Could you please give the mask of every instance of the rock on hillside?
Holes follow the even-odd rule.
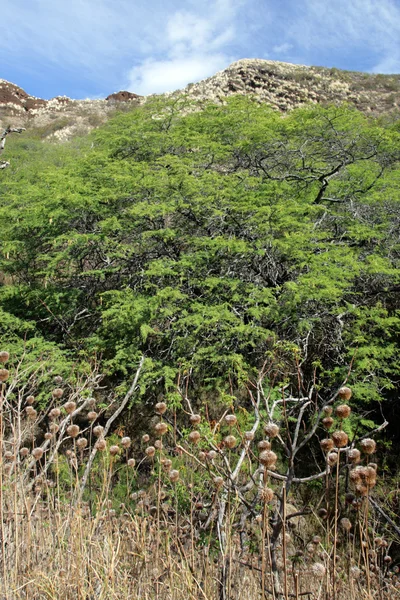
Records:
[[[42,137],[52,137],[61,141],[66,140],[76,135],[81,135],[104,122],[117,110],[141,101],[141,97],[130,92],[122,91],[112,94],[103,100],[73,100],[64,96],[60,96],[47,100],[31,96],[18,86],[0,78],[0,130],[8,125],[19,127],[35,128]]]
[[[340,70],[335,68],[311,67],[275,61],[256,59],[242,59],[232,64],[226,69],[209,78],[194,84],[190,84],[182,91],[199,100],[206,99],[217,101],[234,94],[252,95],[259,101],[266,102],[283,111],[309,103],[332,103],[347,102],[353,104],[361,110],[378,114],[398,109],[400,105],[400,75],[378,75]]]

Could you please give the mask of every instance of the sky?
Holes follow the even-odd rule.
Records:
[[[102,98],[115,91],[126,90],[145,95],[175,90],[210,76],[240,58],[261,58],[301,64],[371,72],[400,73],[400,0],[67,0],[0,0],[1,33],[0,38],[0,78],[13,82],[32,95],[44,98],[66,95],[72,98]]]

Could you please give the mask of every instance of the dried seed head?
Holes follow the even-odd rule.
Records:
[[[80,430],[79,426],[75,424],[70,424],[72,425],[68,426],[67,430],[66,430],[68,435],[73,438],[77,437],[79,434]]]
[[[231,427],[237,424],[237,417],[233,414],[229,414],[225,416],[225,421],[228,426]]]
[[[167,472],[171,469],[172,465],[172,461],[169,459],[164,459],[162,462],[163,469]]]
[[[383,560],[386,565],[390,565],[392,561],[392,556],[391,558],[388,554],[387,556],[385,556]]]
[[[350,471],[349,477],[350,479],[353,483],[357,483],[359,482],[363,479],[365,475],[363,466],[358,466]]]
[[[246,441],[251,441],[253,440],[255,436],[253,432],[251,431],[246,431],[244,434]]]
[[[271,469],[274,468],[277,461],[277,456],[273,451],[269,450],[263,450],[259,455],[259,459],[260,463],[267,467]]]
[[[350,573],[353,579],[358,579],[361,577],[362,573],[361,569],[355,566],[352,566],[350,570]]]
[[[335,452],[330,452],[327,456],[327,461],[329,466],[332,466],[336,464],[338,460],[338,454]]]
[[[322,578],[325,576],[326,572],[325,566],[321,563],[320,563],[317,562],[312,565],[311,570],[314,576],[318,578]]]
[[[35,460],[40,460],[42,457],[44,452],[42,448],[38,447],[32,450],[32,455]]]
[[[326,509],[322,508],[320,508],[317,513],[320,518],[322,519],[326,519],[328,515],[328,513]]]
[[[60,385],[63,381],[63,378],[60,376],[58,375],[54,377],[54,380],[53,380],[56,385]]]
[[[152,457],[156,454],[155,453],[156,450],[154,446],[148,446],[145,451],[146,456],[151,458]]]
[[[340,399],[348,401],[351,397],[352,396],[352,392],[350,388],[348,387],[343,387],[339,389],[338,394],[338,395]]]
[[[323,407],[323,411],[326,416],[331,416],[331,415],[333,411],[332,407],[328,405],[327,405]]]
[[[360,445],[363,452],[368,455],[373,454],[376,450],[376,443],[373,439],[369,438],[364,438],[366,439],[361,440]]]
[[[221,488],[223,485],[224,481],[222,477],[220,476],[215,476],[213,480],[214,484],[217,488]]]
[[[68,414],[70,414],[74,412],[76,408],[76,403],[73,401],[69,401],[64,404],[64,408]]]
[[[261,440],[257,445],[260,450],[270,450],[271,448],[271,442],[270,444],[269,440]]]
[[[196,425],[200,423],[201,421],[201,416],[198,414],[192,414],[189,419],[191,424],[194,425]]]
[[[376,539],[375,537],[374,543],[377,548],[380,548],[382,546],[383,540],[382,538],[378,537]]]
[[[365,483],[361,482],[359,483],[357,483],[355,487],[357,493],[361,496],[366,496],[368,493],[368,487]]]
[[[237,442],[237,441],[236,437],[232,435],[229,435],[225,437],[224,442],[227,448],[232,449],[236,446]]]
[[[150,439],[150,436],[148,434],[144,434],[142,437],[142,442],[144,443],[148,443]]]
[[[274,496],[274,492],[271,488],[267,487],[265,487],[260,489],[260,493],[259,494],[261,501],[266,502],[270,502],[273,500]]]
[[[376,472],[378,467],[377,463],[371,462],[366,466],[373,468]]]
[[[109,449],[110,454],[111,456],[115,456],[119,454],[120,450],[119,446],[117,445],[112,445]]]
[[[176,483],[179,479],[179,471],[174,469],[169,471],[169,478],[172,483]]]
[[[26,408],[27,414],[29,419],[31,420],[35,420],[37,417],[37,411],[30,406],[29,406],[27,407]],[[30,409],[29,411],[28,413],[28,409]]]
[[[34,403],[35,399],[33,395],[29,395],[26,399],[26,403],[29,405],[32,405]]]
[[[207,455],[207,458],[210,460],[214,460],[216,459],[218,455],[216,451],[212,450],[210,450]]]
[[[351,530],[352,526],[352,524],[348,518],[342,518],[340,521],[340,525],[344,531],[348,532]]]
[[[351,408],[347,405],[343,404],[336,407],[335,413],[338,418],[343,419],[348,418],[351,412]]]
[[[121,445],[124,449],[128,449],[131,445],[131,438],[129,437],[123,437],[121,440]]]
[[[195,430],[191,432],[190,433],[188,437],[188,438],[191,443],[196,444],[200,441],[201,437],[201,435],[199,431]]]
[[[21,457],[25,457],[28,456],[29,452],[29,449],[26,447],[22,447],[19,452]]]
[[[58,432],[59,430],[59,425],[53,422],[51,424],[50,422],[49,429],[52,434],[53,432],[53,434]]]
[[[315,545],[319,545],[321,542],[321,537],[317,535],[312,538],[312,543]]]
[[[135,459],[133,458],[129,458],[131,459],[128,459],[127,463],[128,467],[132,467],[131,468],[135,467],[136,463]]]
[[[58,408],[54,408],[50,410],[49,414],[49,418],[51,419],[55,419],[59,417],[61,413],[60,409]]]
[[[325,452],[329,452],[333,449],[334,445],[334,443],[332,439],[328,438],[321,440],[320,445],[321,449]]]
[[[349,463],[354,464],[355,464],[359,463],[361,458],[361,454],[359,450],[354,448],[348,451],[347,455]]]
[[[344,431],[338,430],[339,431],[335,431],[332,435],[332,438],[337,448],[342,448],[346,446],[348,442],[348,436]]]
[[[87,415],[87,418],[89,422],[92,422],[96,420],[98,416],[98,413],[94,411],[89,411]]]
[[[376,484],[376,479],[377,475],[375,469],[369,466],[367,466],[364,471],[365,475],[365,480],[366,484],[370,487],[374,487]]]
[[[198,459],[203,462],[205,461],[207,456],[205,452],[204,451],[200,451],[198,455]]]
[[[87,439],[83,437],[77,438],[76,445],[79,450],[81,450],[85,449],[88,443]]]
[[[53,437],[53,433],[49,432],[47,432],[44,434],[44,438],[47,440],[51,440]]]
[[[323,426],[328,430],[333,426],[334,422],[333,418],[329,416],[324,418],[323,417],[322,422]]]
[[[166,423],[164,422],[159,422],[154,427],[156,435],[162,436],[166,434],[168,430],[168,427]]]
[[[160,450],[164,447],[163,446],[161,439],[156,439],[154,443],[154,448],[155,446],[156,450]]]
[[[101,425],[98,425],[93,428],[93,434],[97,437],[101,437],[103,433],[104,429]]]
[[[8,379],[9,375],[9,371],[7,369],[3,368],[1,369],[0,370],[0,382],[4,382]]]
[[[345,502],[348,504],[352,504],[355,498],[354,494],[353,494],[349,492],[345,494]]]
[[[13,452],[9,451],[6,451],[4,454],[4,459],[9,461],[14,459],[14,455]]]
[[[52,395],[53,397],[58,399],[62,397],[64,393],[64,390],[60,388],[56,388],[52,391]]]
[[[0,351],[0,363],[6,363],[9,359],[10,354],[6,351]]]
[[[105,439],[103,438],[101,438],[97,440],[95,444],[95,448],[99,451],[103,451],[105,450],[107,445]]]
[[[155,406],[155,412],[160,415],[164,414],[166,412],[167,408],[167,406],[165,402],[158,402]]]
[[[271,438],[274,438],[278,436],[279,432],[279,427],[276,423],[270,422],[264,427],[264,431],[267,436]]]

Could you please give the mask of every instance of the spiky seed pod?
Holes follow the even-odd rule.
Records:
[[[328,438],[327,438],[320,441],[320,445],[321,449],[325,452],[330,452],[334,447],[334,443],[332,439]]]
[[[97,437],[101,437],[103,433],[104,429],[105,428],[100,425],[98,425],[93,428],[93,434]]]
[[[323,426],[328,430],[333,426],[334,422],[333,418],[329,416],[324,418],[323,417],[322,422]]]
[[[321,542],[321,537],[317,535],[312,538],[312,543],[315,545],[319,545]]]
[[[89,422],[92,422],[96,420],[98,416],[98,413],[94,411],[89,411],[87,415],[87,418]]]
[[[3,368],[1,369],[0,370],[0,382],[5,382],[9,377],[9,372],[7,369]]]
[[[63,396],[64,392],[65,391],[61,388],[55,388],[52,392],[52,396],[57,399],[59,399]]]
[[[171,470],[170,470],[169,474],[169,478],[172,483],[176,483],[179,479],[179,471],[175,469]]]
[[[95,448],[99,451],[103,451],[105,450],[107,446],[106,442],[104,438],[101,438],[97,440],[95,444]]]
[[[268,468],[274,468],[277,461],[277,456],[273,451],[269,450],[263,450],[259,455],[259,462]]]
[[[338,418],[343,419],[348,418],[351,412],[351,408],[347,405],[346,404],[342,404],[342,405],[337,406],[335,410],[335,413]]]
[[[276,424],[272,422],[269,423],[264,426],[264,431],[266,435],[270,438],[274,438],[278,436],[279,432],[279,426]]]
[[[354,464],[356,464],[360,462],[361,458],[361,454],[359,450],[355,448],[354,449],[350,449],[347,454],[348,459],[349,463]]]
[[[164,459],[162,462],[163,469],[167,472],[172,468],[172,461],[169,459]]]
[[[37,417],[37,411],[31,407],[29,406],[28,405],[27,409],[30,408],[31,410],[27,414],[29,419],[31,420],[35,420]]]
[[[158,402],[155,406],[155,412],[160,415],[164,414],[166,412],[167,408],[167,406],[165,402]]]
[[[35,401],[35,397],[33,395],[29,395],[26,399],[26,403],[29,405],[33,405]]]
[[[233,449],[236,445],[237,441],[236,437],[232,435],[227,435],[224,440],[225,446],[229,448],[229,449]]]
[[[267,503],[272,501],[274,497],[274,492],[271,488],[267,487],[264,487],[260,489],[259,497],[260,495],[260,500]]]
[[[311,566],[311,570],[314,576],[321,579],[325,576],[326,572],[326,568],[325,567],[322,563],[316,562]]]
[[[352,524],[348,518],[342,518],[340,521],[340,525],[343,530],[347,532],[348,532],[351,530],[352,526]]]
[[[201,416],[198,414],[192,414],[189,419],[191,424],[195,426],[196,425],[198,425],[201,421]]]
[[[198,459],[202,462],[204,462],[206,460],[206,456],[207,456],[205,452],[204,451],[200,451],[198,454]]]
[[[163,448],[163,444],[161,440],[162,439],[156,439],[154,443],[154,448],[155,446],[156,450],[161,450]]]
[[[323,407],[323,412],[325,415],[326,416],[331,416],[333,411],[333,408],[331,406],[327,405]]]
[[[244,434],[245,440],[248,441],[252,441],[254,439],[255,435],[252,431],[246,431]]]
[[[26,447],[22,447],[19,452],[21,457],[25,457],[28,456],[29,452],[29,449]]]
[[[13,452],[9,451],[6,451],[4,454],[4,459],[9,461],[14,459],[14,455]]]
[[[128,449],[131,445],[131,438],[127,436],[121,439],[121,445],[124,449]]]
[[[51,419],[55,419],[59,417],[61,413],[60,409],[58,408],[54,408],[50,410],[49,414],[49,418]]]
[[[36,411],[32,406],[28,405],[25,409],[26,414],[29,418],[30,415],[35,415]]]
[[[58,432],[59,430],[59,425],[53,422],[51,424],[50,422],[49,429],[52,434],[53,432],[53,434]]]
[[[348,442],[348,436],[344,431],[338,430],[339,431],[335,431],[332,435],[332,438],[337,448],[342,448],[346,446]]]
[[[368,455],[375,453],[376,449],[376,443],[373,439],[369,438],[364,438],[366,439],[361,440],[360,445],[363,452]]]
[[[225,416],[225,421],[228,426],[231,427],[237,424],[237,417],[233,414],[229,414]]]
[[[201,438],[201,435],[199,431],[195,430],[191,432],[190,433],[188,437],[189,441],[193,444],[198,444]]]
[[[382,545],[383,539],[379,537],[378,537],[374,539],[374,543],[377,548],[380,548]]]
[[[64,404],[64,408],[68,414],[70,414],[74,412],[76,408],[76,403],[73,401],[69,401]]]
[[[376,479],[377,475],[375,470],[371,467],[367,466],[364,471],[365,475],[365,480],[366,484],[370,487],[374,487],[376,484]]]
[[[338,454],[335,452],[330,452],[327,456],[327,461],[329,466],[332,466],[336,464],[338,460]]]
[[[352,394],[352,392],[350,388],[345,386],[339,389],[338,394],[339,398],[343,400],[347,401],[351,398]]]
[[[261,450],[270,450],[271,448],[271,443],[268,441],[270,440],[261,440],[257,445],[260,451]]]
[[[36,461],[41,459],[43,455],[44,452],[42,448],[38,447],[32,450],[32,455],[33,457]]]
[[[218,455],[216,451],[212,450],[210,450],[207,455],[207,458],[210,460],[214,460],[216,459]]]
[[[51,440],[53,437],[53,433],[49,432],[47,432],[44,434],[44,438],[47,440]]]
[[[167,433],[168,429],[168,427],[166,423],[164,422],[159,422],[154,427],[156,435],[161,436],[165,435]]]
[[[142,437],[142,442],[144,443],[148,443],[150,439],[150,436],[148,434],[144,434]]]
[[[213,480],[214,484],[217,488],[221,488],[223,485],[224,481],[222,477],[220,476],[215,476]]]
[[[133,458],[129,458],[131,459],[128,459],[127,463],[128,467],[132,468],[135,467],[136,463],[136,460]]]
[[[148,446],[145,451],[146,456],[151,458],[152,457],[156,454],[155,453],[156,450],[154,446]]]
[[[111,456],[115,456],[119,454],[120,450],[119,446],[117,445],[113,445],[109,448],[109,452]]]
[[[79,435],[80,430],[79,426],[75,424],[71,424],[67,429],[67,433],[70,437],[75,438]]]
[[[327,510],[323,508],[319,508],[321,509],[318,509],[317,513],[320,518],[324,520],[327,518],[328,514]]]
[[[364,467],[360,466],[358,466],[350,471],[349,477],[350,479],[353,483],[357,483],[361,481],[364,477]]]
[[[6,351],[0,351],[0,363],[6,363],[9,359],[10,354]]]
[[[392,561],[392,556],[391,558],[388,554],[387,556],[385,556],[383,560],[386,565],[390,565]]]
[[[82,450],[86,448],[88,444],[87,438],[81,437],[76,440],[76,445],[79,450]]]

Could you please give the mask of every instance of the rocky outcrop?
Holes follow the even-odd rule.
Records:
[[[134,93],[127,91],[118,91],[120,92],[113,93],[106,97],[106,101],[111,102],[128,102],[134,100],[140,99],[140,96]]]

